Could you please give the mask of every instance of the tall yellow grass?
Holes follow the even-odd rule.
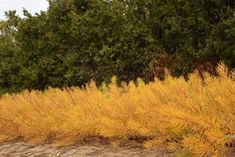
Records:
[[[62,90],[58,89],[50,89],[44,92],[36,91],[31,92],[27,91],[17,94],[11,95],[6,94],[0,100],[0,141],[23,140],[28,142],[39,143],[50,142],[62,145],[73,144],[83,140],[101,137],[111,141],[117,140],[124,142],[130,139],[143,139],[143,146],[148,147],[152,147],[164,145],[173,150],[183,149],[200,156],[214,155],[221,156],[229,150],[225,144],[231,142],[224,136],[235,134],[235,72],[232,72],[229,76],[225,65],[218,66],[219,77],[213,77],[206,74],[203,82],[196,72],[191,74],[188,81],[182,78],[174,78],[169,76],[163,81],[156,80],[148,84],[146,84],[139,79],[137,84],[131,82],[128,84],[124,84],[120,87],[115,84],[115,77],[110,85],[103,85],[102,88],[97,88],[95,83],[91,83],[82,89],[77,87]]]

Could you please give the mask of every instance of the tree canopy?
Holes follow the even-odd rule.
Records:
[[[222,60],[231,68],[235,67],[235,1],[231,0],[200,0],[198,1],[186,0],[72,0],[49,0],[49,7],[47,11],[32,16],[27,10],[24,10],[24,18],[17,16],[15,11],[6,12],[8,19],[0,22],[0,88],[1,92],[13,92],[25,89],[44,89],[48,87],[56,87],[79,86],[83,85],[92,79],[99,84],[109,81],[111,77],[115,75],[120,81],[125,80],[125,81],[134,80],[140,77],[149,82],[155,76],[162,77],[159,75],[164,67],[169,68],[174,76],[186,75],[197,68],[207,68],[207,65],[215,65]]]

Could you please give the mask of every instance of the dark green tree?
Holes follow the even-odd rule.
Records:
[[[162,0],[66,0],[49,0],[49,7],[47,11],[32,16],[27,10],[24,10],[25,17],[21,18],[17,16],[14,11],[8,12],[8,20],[0,22],[0,85],[2,91],[18,91],[24,89],[44,89],[48,87],[56,87],[79,86],[83,85],[92,79],[100,85],[103,81],[108,82],[113,75],[117,76],[119,80],[127,81],[136,79],[139,77],[143,78],[147,81],[151,80],[155,76],[162,78],[163,67],[166,67],[171,70],[174,75],[178,76],[182,75],[186,76],[195,69],[207,70],[211,67],[214,68],[219,61],[223,60],[231,68],[235,68],[235,1],[229,0],[205,0],[201,1],[183,0],[172,0],[170,1]]]

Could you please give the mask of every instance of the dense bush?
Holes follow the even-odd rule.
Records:
[[[146,147],[151,147],[168,146],[169,150],[190,152],[199,156],[208,157],[225,157],[227,153],[235,150],[228,147],[232,142],[227,137],[235,134],[235,70],[229,75],[227,69],[222,65],[218,67],[219,77],[213,77],[205,74],[203,82],[197,73],[190,74],[188,82],[183,77],[177,78],[169,76],[163,81],[156,81],[146,84],[139,79],[137,84],[130,82],[129,84],[123,83],[122,86],[117,86],[114,78],[110,85],[104,85],[100,89],[93,83],[88,84],[85,89],[76,87],[63,89],[64,90],[53,88],[44,92],[34,91],[31,92],[25,91],[21,93],[12,95],[4,95],[0,100],[0,142],[19,140],[36,143],[46,143],[50,142],[59,145],[64,145],[75,144],[82,141],[97,141],[97,139],[105,139],[106,142],[120,142],[122,145],[132,139],[142,143]]]
[[[195,68],[208,70],[213,67],[222,59],[230,68],[235,66],[235,1],[227,0],[208,0],[202,1],[180,0],[163,1],[161,0],[119,0],[49,0],[50,5],[47,12],[42,12],[33,16],[24,9],[25,18],[17,17],[14,11],[7,12],[8,20],[0,22],[0,81],[1,91],[16,91],[24,89],[43,89],[49,86],[58,87],[82,85],[92,79],[99,84],[104,81],[109,81],[114,74],[121,80],[129,81],[140,77],[147,81],[151,80],[155,76],[161,77],[162,68],[166,67],[171,70],[174,75],[186,75]]]

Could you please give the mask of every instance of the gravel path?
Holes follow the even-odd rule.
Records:
[[[153,150],[149,150],[137,147],[132,147],[116,148],[109,145],[110,146],[104,145],[90,145],[72,146],[61,148],[53,148],[48,145],[44,145],[40,146],[32,145],[20,142],[16,143],[8,143],[0,144],[0,157],[173,157],[173,155],[169,152],[164,149]]]

